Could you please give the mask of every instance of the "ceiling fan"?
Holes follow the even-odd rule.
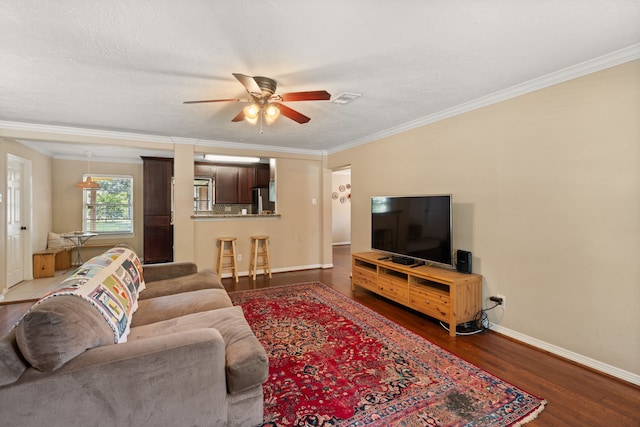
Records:
[[[244,120],[254,124],[260,119],[264,118],[267,124],[273,123],[277,118],[281,114],[301,124],[309,122],[310,118],[299,112],[281,103],[283,102],[328,100],[332,97],[327,91],[323,90],[286,93],[282,94],[275,94],[277,86],[277,82],[270,78],[262,76],[249,76],[237,73],[232,74],[245,88],[250,98],[238,98],[191,101],[185,101],[184,104],[206,103],[213,102],[246,102],[251,103],[238,113],[232,120],[232,122],[238,122]]]

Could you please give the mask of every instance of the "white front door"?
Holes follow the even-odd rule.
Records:
[[[11,155],[7,155],[7,183],[6,202],[7,210],[6,214],[7,218],[7,240],[6,244],[7,254],[7,283],[9,287],[14,285],[25,279],[25,255],[26,243],[25,239],[27,223],[24,218],[25,198],[26,193],[23,188],[25,180],[25,166],[27,161],[18,157]]]

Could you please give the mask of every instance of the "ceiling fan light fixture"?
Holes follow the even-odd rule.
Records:
[[[273,104],[268,104],[265,108],[264,112],[265,118],[267,125],[271,124],[277,119],[280,114],[280,110],[277,105]]]
[[[247,106],[243,109],[245,120],[253,124],[257,124],[257,119],[259,115],[260,111],[260,107],[258,104],[254,103]]]
[[[250,98],[213,99],[196,101],[185,101],[184,104],[190,104],[224,102],[251,102],[230,121],[235,122],[246,121],[256,125],[260,119],[260,133],[262,133],[263,120],[270,124],[278,118],[280,114],[300,124],[308,123],[311,118],[279,102],[315,101],[330,100],[332,95],[325,90],[304,91],[276,94],[277,82],[270,78],[262,76],[250,76],[238,73],[231,73],[244,87]]]

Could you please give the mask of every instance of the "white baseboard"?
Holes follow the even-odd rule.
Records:
[[[272,268],[270,272],[274,273],[289,272],[305,270],[316,269],[326,269],[333,268],[333,263],[329,264],[317,264],[301,266],[293,266],[278,268]],[[220,278],[228,278],[232,277],[232,272],[223,272]],[[244,276],[249,276],[249,271],[239,271],[238,274],[239,277]],[[257,271],[259,273],[256,275],[262,275],[262,267],[259,267]]]
[[[288,272],[304,270],[317,269],[324,269],[333,268],[333,264],[331,263],[329,264],[318,264],[299,266],[291,266],[273,269],[272,268],[272,272]]]
[[[605,363],[557,346],[537,339],[507,328],[497,325],[492,324],[490,329],[496,332],[556,355],[601,372],[623,380],[636,385],[640,385],[640,375],[627,371]]]

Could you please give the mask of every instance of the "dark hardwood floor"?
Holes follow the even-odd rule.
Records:
[[[247,277],[241,277],[237,284],[230,277],[222,280],[228,292],[318,280],[458,356],[507,381],[548,401],[547,406],[537,419],[526,425],[531,426],[640,427],[640,387],[622,381],[513,340],[491,331],[476,335],[452,337],[434,320],[398,305],[359,288],[355,292],[351,292],[350,268],[350,246],[336,246],[333,253],[333,269],[319,269],[273,274],[272,278],[258,276],[255,282]],[[4,333],[31,304],[0,305],[0,334]]]

